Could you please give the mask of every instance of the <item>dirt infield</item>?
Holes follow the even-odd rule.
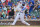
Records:
[[[1,27],[40,27],[40,26],[0,26]]]

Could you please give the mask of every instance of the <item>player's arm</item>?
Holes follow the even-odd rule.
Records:
[[[14,16],[16,12],[17,11],[14,11]]]
[[[22,10],[22,11],[26,9],[25,6]]]
[[[14,11],[14,18],[16,15],[16,11]]]

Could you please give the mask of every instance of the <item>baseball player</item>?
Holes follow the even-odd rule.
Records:
[[[25,7],[22,7],[20,4],[20,7],[18,3],[16,11],[17,10],[18,11],[17,15],[14,20],[14,22],[10,25],[15,25],[18,19],[20,18],[20,20],[23,24],[30,25],[30,24],[25,21],[24,20],[24,13]]]

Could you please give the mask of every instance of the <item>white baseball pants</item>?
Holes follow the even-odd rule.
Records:
[[[30,25],[30,24],[25,21],[24,20],[24,13],[20,13],[20,16],[19,14],[19,13],[18,13],[14,20],[15,21],[11,24],[15,25],[18,19],[20,18],[20,20],[23,24]]]

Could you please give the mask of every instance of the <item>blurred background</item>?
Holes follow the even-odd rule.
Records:
[[[12,22],[16,15],[14,15],[15,11],[14,12],[15,9],[14,8],[17,4],[17,2],[22,2],[22,6],[25,6],[26,8],[25,12],[23,13],[25,13],[24,18],[24,19],[30,23],[34,23],[32,24],[30,25],[34,25],[35,22],[35,24],[40,25],[40,0],[0,0],[0,24],[5,24],[3,23],[7,24],[5,23],[11,23]],[[17,26],[18,24],[19,23],[16,24]],[[18,21],[20,21],[19,19]],[[21,24],[19,24],[19,25],[20,25]]]

